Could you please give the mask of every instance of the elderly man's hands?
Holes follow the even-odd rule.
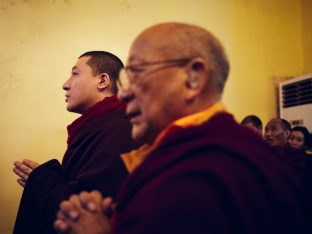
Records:
[[[24,187],[27,181],[30,174],[34,169],[40,165],[40,164],[37,163],[33,161],[26,159],[21,162],[19,161],[15,161],[14,164],[13,172],[19,177],[17,180],[18,183],[23,187]]]
[[[110,217],[112,213],[114,206],[112,199],[109,197],[103,199],[100,193],[96,191],[90,192],[92,193],[82,192],[78,195],[72,195],[69,200],[61,202],[59,213],[58,211],[57,215],[57,219],[54,224],[55,229],[61,234],[82,234],[86,233],[91,234],[109,234],[112,232],[111,228],[111,224]]]

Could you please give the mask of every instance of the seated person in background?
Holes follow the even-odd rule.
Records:
[[[291,133],[289,138],[288,141],[290,146],[294,149],[304,152],[306,157],[307,165],[306,173],[304,177],[304,182],[305,186],[312,197],[312,155],[310,145],[311,138],[310,140],[310,134],[307,128],[302,126],[296,126],[291,129]]]
[[[107,214],[112,201],[109,197],[101,201],[101,196],[97,192],[74,195],[67,201],[63,201],[55,226],[60,233],[119,233],[136,234],[159,233],[199,234],[208,233],[212,234],[221,233],[259,234],[268,233],[311,233],[311,205],[298,179],[281,164],[281,160],[272,148],[249,130],[236,123],[232,115],[228,113],[221,101],[222,92],[228,75],[229,67],[228,60],[218,39],[205,29],[193,25],[178,23],[164,23],[149,28],[141,33],[133,42],[125,71],[129,86],[119,91],[118,97],[127,102],[127,113],[131,118],[132,136],[136,141],[147,142],[150,146],[146,151],[146,159],[130,174],[118,193],[112,223]]]
[[[310,157],[312,158],[312,133],[310,133],[308,139],[307,138],[306,152],[309,156]]]
[[[248,115],[241,121],[241,125],[245,126],[246,127],[251,129],[257,133],[262,137],[262,135],[263,127],[262,122],[260,118],[254,115]]]
[[[291,131],[288,141],[291,147],[295,149],[303,150],[307,147],[309,139],[309,132],[307,128],[302,126],[296,126],[292,128]]]
[[[283,149],[283,147],[289,147],[288,140],[290,133],[291,127],[287,120],[279,118],[273,118],[266,124],[264,134],[264,140],[269,144],[274,147],[278,149]]]
[[[295,149],[291,147],[288,141],[291,131],[291,127],[287,120],[280,118],[274,118],[269,121],[265,127],[264,138],[265,141],[276,149],[283,158],[290,163],[290,164],[295,170],[301,180],[303,180],[307,172],[307,163],[305,155],[302,150]]]
[[[20,162],[15,162],[14,172],[19,176],[18,182],[21,186],[25,186],[18,212],[14,229],[14,234],[23,233],[56,233],[52,225],[61,200],[68,199],[70,195],[85,190],[89,191],[96,189],[107,195],[115,197],[121,183],[127,175],[127,171],[120,157],[121,153],[130,151],[135,145],[131,137],[131,126],[128,118],[125,113],[126,103],[119,101],[116,96],[117,90],[116,84],[119,72],[123,67],[123,63],[113,54],[102,51],[93,51],[82,54],[72,69],[69,79],[64,83],[63,88],[66,92],[67,111],[83,114],[67,127],[68,131],[68,146],[61,165],[55,158],[41,165],[30,160],[24,160]]]

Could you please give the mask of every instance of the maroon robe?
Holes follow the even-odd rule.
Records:
[[[278,149],[280,156],[284,158],[289,164],[289,167],[293,169],[299,177],[299,179],[304,182],[303,183],[308,193],[312,196],[312,162],[308,157],[304,150],[302,149],[296,149],[292,148],[287,142],[287,144]]]
[[[287,161],[288,161],[290,166],[294,169],[296,173],[299,177],[302,181],[303,180],[306,174],[308,167],[307,163],[308,164],[306,155],[304,151],[304,150],[295,149],[293,148],[287,143],[279,149],[279,152],[282,157]]]
[[[115,196],[121,183],[128,173],[120,157],[121,153],[127,152],[133,149],[135,145],[131,137],[131,127],[129,120],[124,111],[119,108],[111,108],[102,112],[102,114],[97,113],[94,118],[88,118],[79,128],[71,138],[63,159],[62,165],[55,159],[42,164],[31,173],[24,189],[14,229],[15,234],[22,233],[31,234],[56,233],[53,227],[53,223],[61,201],[68,199],[70,195],[85,190],[90,191],[95,189],[101,191],[104,195]]]
[[[223,113],[215,116],[201,126],[195,126],[184,129],[177,127],[165,138],[157,149],[147,157],[143,163],[130,175],[122,186],[117,196],[117,207],[113,217],[113,226],[115,234],[163,234],[167,233],[188,234],[215,234],[219,233],[260,234],[311,233],[311,204],[298,178],[292,170],[288,170],[285,162],[278,156],[273,148],[263,142],[260,137],[236,123],[231,115]]]

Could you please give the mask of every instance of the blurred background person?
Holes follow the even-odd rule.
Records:
[[[288,142],[291,147],[295,149],[306,150],[304,149],[308,146],[309,138],[309,132],[307,128],[303,126],[296,126],[291,129],[290,138],[289,136]]]
[[[262,134],[263,128],[262,122],[261,120],[258,116],[254,115],[248,115],[241,121],[241,125],[242,125],[254,131],[260,135],[262,138],[263,132]]]
[[[308,191],[312,191],[309,184],[312,179],[309,172],[309,164],[306,155],[304,151],[299,149],[293,148],[290,146],[289,139],[291,132],[291,126],[287,120],[280,118],[273,118],[266,124],[264,134],[264,140],[278,151],[281,157],[286,163],[290,169],[295,171],[299,178],[305,185]]]

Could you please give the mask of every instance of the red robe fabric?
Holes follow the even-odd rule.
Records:
[[[305,152],[302,150],[295,149],[293,148],[288,144],[287,144],[283,146],[279,149],[280,156],[281,155],[286,161],[288,161],[290,166],[294,169],[296,173],[299,177],[302,181],[303,180],[306,174],[308,167],[307,162],[307,158]]]
[[[114,98],[114,107],[110,108],[105,108],[108,100],[110,104],[113,99],[110,98],[97,104],[74,122],[76,131],[71,135],[68,147],[63,158],[62,165],[56,160],[51,160],[41,165],[30,174],[23,193],[18,212],[14,229],[14,234],[24,233],[31,234],[56,233],[53,227],[53,223],[61,201],[68,199],[70,195],[85,190],[90,191],[94,189],[101,191],[104,195],[115,196],[122,181],[128,174],[124,165],[120,158],[120,154],[131,150],[136,147],[131,137],[131,128],[129,120],[124,111],[125,105]],[[120,109],[120,104],[124,107]]]
[[[184,129],[177,127],[166,137],[158,148],[148,156],[142,164],[130,175],[122,186],[117,197],[117,207],[113,217],[113,226],[115,234],[164,234],[168,233],[187,234],[193,233],[200,234],[234,233],[243,234],[277,234],[294,233],[298,234],[311,233],[311,203],[294,171],[288,168],[285,161],[268,145],[256,134],[237,124],[231,115],[223,113],[218,114],[202,125]]]
[[[304,150],[300,150],[292,148],[289,144],[285,145],[279,149],[279,152],[280,156],[284,158],[288,163],[290,168],[294,169],[299,178],[303,183],[305,187],[307,192],[312,196],[312,162],[308,157]]]
[[[68,133],[68,137],[67,141],[68,145],[70,145],[74,137],[77,136],[77,132],[78,132],[91,120],[111,110],[125,110],[126,108],[126,103],[122,102],[117,99],[116,95],[112,95],[114,96],[104,98],[103,100],[97,103],[86,111],[83,115],[78,118],[71,124],[67,126]]]

